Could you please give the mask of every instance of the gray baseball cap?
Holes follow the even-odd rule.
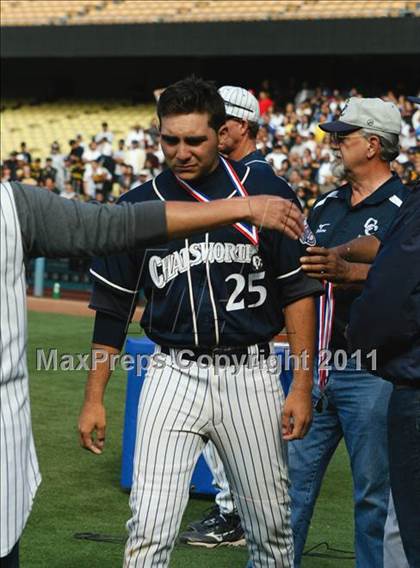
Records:
[[[386,134],[394,134],[399,135],[401,131],[401,116],[397,106],[393,102],[384,101],[379,98],[367,98],[351,97],[346,103],[339,118],[333,122],[323,123],[318,126],[323,130],[332,133],[349,132],[364,128]]]
[[[224,101],[225,105],[226,115],[256,123],[260,119],[259,105],[258,101],[250,92],[243,88],[235,86],[222,86],[218,91]]]

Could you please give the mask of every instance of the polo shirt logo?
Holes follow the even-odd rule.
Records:
[[[318,229],[316,231],[317,235],[319,233],[326,233],[326,231],[327,231],[325,227],[329,226],[331,224],[329,223],[321,223],[323,224],[319,224]]]
[[[378,220],[372,217],[368,219],[367,219],[364,225],[365,236],[366,235],[372,235],[377,232],[379,228],[378,224]]]

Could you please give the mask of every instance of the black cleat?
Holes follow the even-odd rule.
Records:
[[[179,538],[181,543],[196,546],[201,546],[209,548],[213,548],[219,546],[243,546],[246,544],[243,530],[241,525],[239,516],[235,513],[222,515],[218,507],[214,507],[202,520],[191,523],[188,527],[190,530],[181,534]]]

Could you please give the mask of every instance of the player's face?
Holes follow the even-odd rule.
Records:
[[[161,123],[161,145],[168,165],[175,174],[185,181],[197,179],[207,175],[217,167],[218,161],[218,134],[209,125],[209,117],[207,113],[193,113],[182,115],[175,115],[163,117]]]
[[[229,156],[237,147],[241,141],[243,137],[244,121],[238,120],[232,118],[228,118],[223,126],[220,130],[219,141],[219,150],[223,155]]]

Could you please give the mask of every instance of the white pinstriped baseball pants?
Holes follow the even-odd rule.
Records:
[[[179,368],[174,357],[158,354],[166,359],[164,368],[150,368],[144,383],[139,403],[139,415],[134,463],[133,483],[130,499],[132,516],[127,525],[129,536],[125,551],[124,568],[167,567],[188,499],[190,481],[195,464],[208,439],[212,440],[222,459],[244,529],[249,551],[254,567],[292,568],[293,564],[293,539],[290,524],[290,507],[288,491],[288,477],[285,448],[281,435],[280,420],[284,399],[277,372],[270,372],[265,364],[242,368],[236,374],[234,367],[219,368],[217,375],[214,367],[201,368],[195,363],[188,363],[188,368]]]

